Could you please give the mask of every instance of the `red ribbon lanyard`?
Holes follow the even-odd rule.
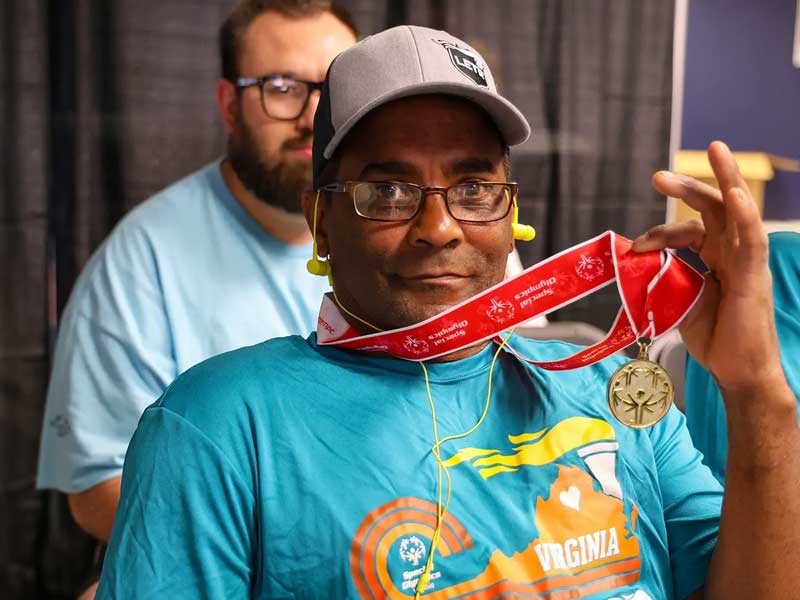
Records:
[[[347,322],[335,303],[327,296],[323,299],[317,326],[318,344],[369,352],[386,352],[396,357],[412,361],[429,360],[493,338],[532,318],[549,313],[616,281],[622,302],[622,306],[608,335],[601,341],[561,360],[546,362],[534,361],[511,349],[518,357],[546,369],[565,370],[592,364],[626,347],[641,337],[657,338],[679,324],[700,296],[704,285],[704,278],[687,264],[667,251],[636,253],[631,250],[632,241],[608,230],[599,236],[555,255],[435,316],[417,324],[389,331],[360,336]]]

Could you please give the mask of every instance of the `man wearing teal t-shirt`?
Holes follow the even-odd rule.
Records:
[[[186,372],[143,417],[126,459],[120,508],[99,590],[100,598],[168,597],[173,598],[589,598],[593,600],[659,600],[663,598],[789,598],[800,586],[797,572],[800,507],[784,501],[798,493],[800,459],[795,400],[781,370],[771,313],[765,238],[758,215],[726,146],[716,143],[708,151],[724,195],[693,181],[661,172],[654,180],[661,192],[684,198],[702,213],[705,222],[657,228],[634,242],[636,251],[692,246],[714,270],[700,299],[681,327],[690,349],[717,377],[734,412],[730,450],[733,467],[725,496],[691,444],[682,416],[675,408],[650,429],[627,429],[609,414],[605,386],[620,360],[613,358],[573,371],[546,371],[518,359],[507,347],[486,342],[460,349],[425,365],[321,345],[315,336],[282,338],[216,357]],[[530,127],[517,109],[497,94],[491,74],[476,50],[445,32],[401,26],[370,37],[336,57],[327,74],[314,124],[314,188],[320,192],[306,201],[306,216],[315,231],[317,253],[308,269],[331,277],[340,314],[358,333],[409,327],[460,303],[503,280],[506,255],[513,249],[514,186],[508,183],[507,147],[525,141]],[[574,351],[563,342],[534,342],[510,336],[507,345],[537,360],[556,360]]]

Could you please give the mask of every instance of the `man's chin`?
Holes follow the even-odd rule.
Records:
[[[384,299],[383,303],[374,304],[376,297],[370,304],[370,312],[372,316],[372,322],[386,330],[411,326],[432,318],[466,301],[491,286],[486,280],[477,281],[470,277],[459,283],[450,281],[447,285],[423,285],[417,282],[412,283],[396,278],[389,278],[388,286],[376,286],[381,292],[378,296]],[[377,311],[377,305],[383,308]]]
[[[436,314],[463,302],[481,292],[489,286],[477,285],[473,278],[461,278],[429,283],[415,281],[411,283],[407,281],[395,288],[396,296],[406,306],[418,307],[422,309],[426,307],[437,307]]]
[[[447,301],[435,300],[430,300],[426,301],[419,299],[406,302],[403,305],[395,314],[393,319],[394,323],[392,329],[414,325],[432,318],[448,310],[466,300],[469,296]]]

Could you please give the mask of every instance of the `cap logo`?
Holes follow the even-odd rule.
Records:
[[[475,52],[459,46],[447,40],[434,40],[433,41],[441,45],[447,50],[451,63],[464,75],[480,86],[488,88],[488,83],[485,74],[485,69],[480,58]]]

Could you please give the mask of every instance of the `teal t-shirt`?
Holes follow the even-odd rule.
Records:
[[[121,498],[97,598],[409,598],[425,563],[436,520],[437,479],[431,413],[419,364],[318,346],[313,336],[278,339],[213,358],[186,372],[144,414],[125,461]],[[702,586],[718,530],[722,492],[689,440],[682,415],[674,409],[654,428],[634,431],[616,422],[607,410],[606,385],[618,358],[572,372],[550,372],[528,365],[503,350],[494,369],[491,404],[483,424],[468,437],[443,444],[440,452],[449,469],[452,495],[425,599],[525,597],[658,600],[684,597]],[[483,411],[494,344],[468,359],[428,365],[440,439],[470,430]],[[563,342],[535,342],[514,336],[509,343],[541,361],[565,356],[575,350]]]
[[[780,232],[769,235],[770,255],[769,264],[773,279],[773,296],[775,312],[775,320],[781,351],[782,366],[791,387],[800,402],[800,305],[800,234],[789,232]],[[728,450],[727,423],[725,409],[720,391],[710,374],[689,355],[687,355],[685,382],[685,410],[687,422],[694,443],[704,456],[704,460],[718,480],[724,484]]]

